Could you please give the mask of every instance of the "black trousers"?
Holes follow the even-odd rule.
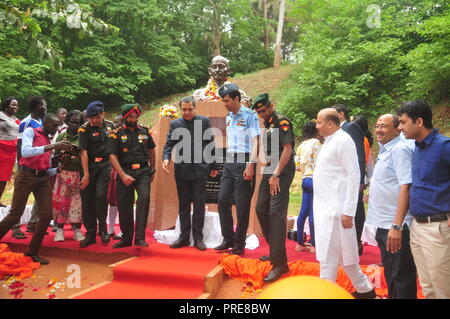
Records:
[[[106,220],[108,207],[107,196],[108,186],[110,179],[111,166],[109,162],[98,164],[93,164],[89,168],[89,184],[87,188],[81,191],[82,208],[83,222],[87,232],[87,236],[94,239],[97,231],[97,221],[98,223],[98,232],[107,232]]]
[[[221,179],[221,184],[219,193],[218,204],[219,214],[222,234],[225,242],[233,243],[233,247],[237,249],[244,249],[245,247],[246,234],[248,227],[251,201],[254,190],[254,181],[247,181],[242,177],[246,167],[246,163],[225,163]],[[233,199],[236,206],[237,216],[237,228],[235,233],[233,229],[233,222],[232,211]]]
[[[357,210],[356,209],[355,220],[355,226],[357,238],[357,242],[359,246],[361,242],[361,238],[364,227],[366,217],[363,199],[363,191],[360,191],[358,195]]]
[[[270,247],[270,251],[271,263],[275,266],[287,266],[287,260],[285,243],[287,235],[287,227],[286,223],[289,200],[289,192],[295,173],[295,162],[290,160],[280,176],[280,191],[277,195],[271,196],[269,181],[272,175],[264,175],[261,181],[256,209],[257,214],[264,236]]]
[[[205,214],[205,200],[204,196],[206,185],[206,178],[200,178],[202,179],[186,180],[176,179],[177,190],[179,202],[179,213],[181,232],[179,237],[181,240],[190,241],[191,225],[191,203],[193,204],[192,231],[194,242],[198,242],[203,240],[203,230]]]
[[[378,228],[376,234],[376,240],[381,253],[382,263],[384,268],[384,272],[388,288],[388,295],[390,299],[417,299],[416,268],[410,247],[410,234],[409,229],[406,224],[403,229],[402,240],[402,248],[397,253],[393,254],[386,250],[387,238],[389,230]]]
[[[145,240],[145,232],[147,225],[149,212],[150,196],[151,186],[150,188],[151,170],[148,166],[136,170],[128,169],[124,169],[125,173],[136,179],[131,185],[127,186],[123,183],[120,177],[117,178],[117,185],[116,189],[118,201],[119,218],[120,226],[122,233],[122,240],[128,243],[132,243],[134,237],[136,242],[140,240]],[[136,224],[135,226],[134,210],[135,190],[137,194],[136,209]]]

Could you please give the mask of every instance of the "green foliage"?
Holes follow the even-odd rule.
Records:
[[[263,21],[259,11],[250,6],[250,0],[100,0],[96,1],[82,0],[5,0],[0,5],[0,55],[3,64],[0,73],[1,84],[0,91],[1,96],[11,94],[20,96],[22,105],[28,95],[37,94],[46,96],[51,111],[62,105],[69,108],[84,108],[92,99],[102,99],[108,107],[116,107],[127,101],[137,101],[145,105],[160,97],[204,86],[208,77],[207,68],[214,54],[211,44],[214,29],[221,32],[221,54],[230,59],[234,73],[246,73],[269,67],[272,61],[272,52],[265,49],[263,43]],[[7,83],[2,80],[12,79],[13,83]]]
[[[296,84],[280,103],[280,109],[287,114],[292,114],[298,127],[309,118],[314,118],[318,110],[339,103],[347,104],[352,114],[363,114],[370,117],[395,109],[401,101],[414,98],[426,98],[432,102],[440,101],[448,96],[449,88],[450,66],[449,51],[450,44],[449,29],[449,10],[447,1],[424,1],[412,0],[398,1],[390,0],[381,2],[370,0],[334,0],[322,1],[296,0],[289,17],[301,26],[301,33],[297,42],[298,67],[291,75]],[[372,11],[368,9],[370,5],[378,3],[381,9],[381,18],[379,28],[370,26]],[[307,116],[299,116],[302,112]]]

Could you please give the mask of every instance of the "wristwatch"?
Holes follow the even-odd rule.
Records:
[[[391,227],[391,229],[396,229],[394,230],[402,231],[402,227],[396,224],[392,224]]]
[[[279,178],[280,176],[281,175],[275,173],[271,175],[274,177]]]

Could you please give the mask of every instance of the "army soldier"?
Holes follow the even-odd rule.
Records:
[[[114,126],[112,122],[104,120],[105,113],[102,101],[94,101],[88,105],[86,112],[88,121],[79,128],[79,145],[82,168],[82,179],[80,184],[83,216],[83,221],[87,232],[84,240],[80,242],[80,247],[83,248],[96,243],[97,222],[98,220],[98,233],[101,239],[102,243],[107,244],[110,240],[107,231],[106,221],[108,204],[107,203],[107,193],[110,176],[111,167],[106,149],[106,143],[109,133],[113,130]]]
[[[109,154],[111,163],[120,178],[117,178],[117,191],[120,227],[123,234],[121,240],[112,247],[115,248],[121,248],[131,246],[134,236],[134,246],[149,247],[145,240],[145,232],[149,213],[150,195],[150,185],[154,178],[155,166],[155,144],[148,127],[142,125],[138,125],[138,118],[142,111],[138,104],[127,104],[122,107],[122,113],[124,125],[111,133],[107,145],[107,151]],[[135,232],[133,207],[135,190],[137,192],[138,198],[136,204],[136,230]]]
[[[286,222],[289,199],[289,190],[295,174],[295,168],[293,148],[295,143],[292,126],[289,120],[274,111],[273,104],[270,102],[268,94],[264,93],[257,97],[252,107],[262,117],[266,129],[263,136],[264,158],[268,159],[260,186],[256,210],[259,221],[265,238],[269,244],[270,248],[270,256],[264,256],[260,258],[263,260],[270,260],[273,266],[272,270],[264,279],[265,282],[271,282],[276,280],[289,270],[287,263],[287,259],[285,246],[286,236]]]
[[[246,234],[249,223],[249,219],[251,200],[254,189],[256,160],[257,160],[258,137],[260,132],[259,121],[256,113],[245,106],[241,105],[241,94],[237,85],[233,84],[225,84],[218,90],[226,109],[230,112],[226,117],[227,147],[226,162],[222,173],[218,204],[222,235],[224,239],[221,245],[217,246],[215,250],[225,250],[229,248],[233,248],[232,253],[240,256],[244,253]],[[235,202],[237,214],[237,225],[236,234],[233,230],[233,220],[231,208]]]

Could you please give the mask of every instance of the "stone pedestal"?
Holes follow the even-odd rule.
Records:
[[[149,216],[148,227],[153,230],[164,230],[175,226],[176,221],[178,214],[178,200],[175,183],[173,161],[169,166],[170,174],[162,170],[162,154],[171,120],[170,118],[160,118],[155,126],[151,130],[156,146],[156,165],[157,171],[151,189],[150,215]],[[226,147],[226,125],[225,118],[228,113],[221,102],[197,102],[197,114],[210,117],[212,126],[222,131],[222,137],[217,136],[215,140],[217,148]],[[261,236],[262,234],[256,214],[255,208],[261,176],[257,171],[256,187],[254,195],[252,199],[249,227],[247,233]],[[218,212],[217,204],[207,204],[208,211],[214,212]],[[233,216],[236,223],[236,215],[234,205],[233,208]]]

